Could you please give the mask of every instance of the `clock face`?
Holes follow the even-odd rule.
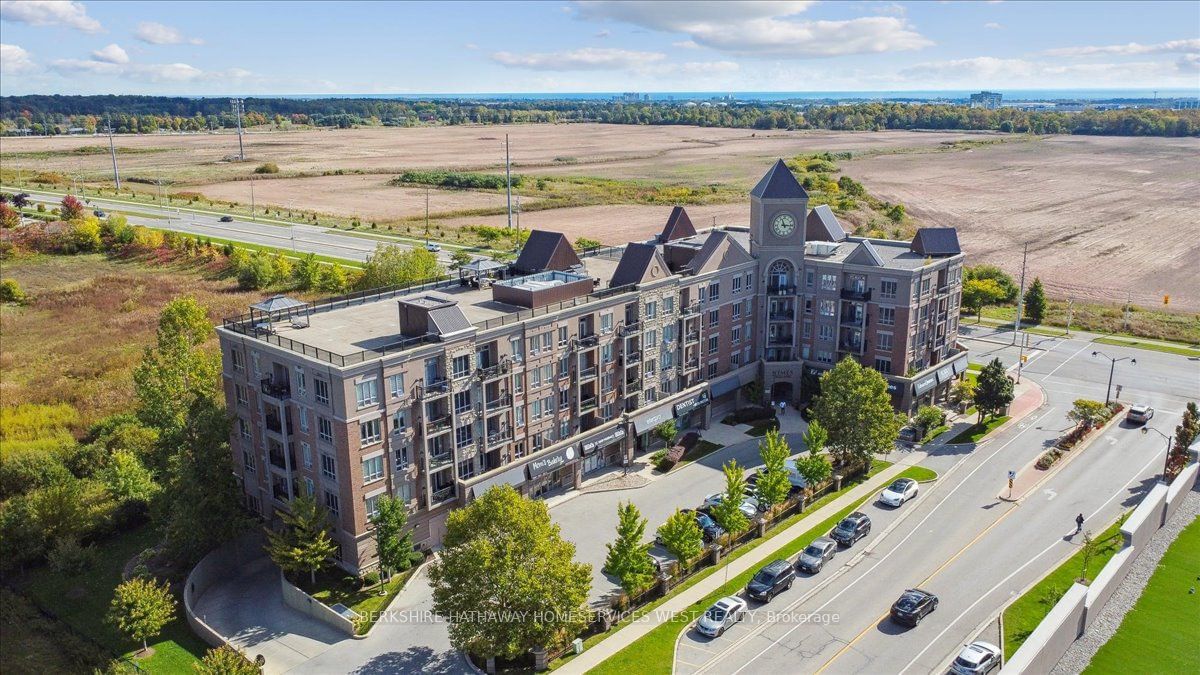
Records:
[[[796,226],[795,218],[790,213],[780,213],[772,220],[772,228],[775,234],[780,237],[786,237],[792,234]]]

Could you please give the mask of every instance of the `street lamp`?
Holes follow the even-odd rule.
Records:
[[[1092,351],[1092,357],[1100,356],[1110,360],[1110,372],[1106,394],[1105,406],[1110,405],[1110,398],[1113,376],[1116,363],[1122,361],[1129,360],[1132,365],[1136,365],[1136,358],[1130,357],[1113,358],[1102,352],[1096,351]]]
[[[1157,429],[1146,426],[1143,426],[1141,430],[1143,435],[1148,434],[1148,432],[1153,431],[1166,439],[1167,443],[1167,450],[1164,462],[1162,481],[1166,484],[1171,452],[1171,446],[1174,439],[1166,434],[1165,434]]]

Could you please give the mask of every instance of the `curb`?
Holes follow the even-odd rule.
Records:
[[[1117,423],[1119,415],[1114,414],[1112,418],[1086,439],[1082,444],[1067,452],[1067,456],[1064,461],[1057,462],[1052,468],[1044,472],[1042,477],[1017,497],[1007,497],[997,494],[997,498],[1008,503],[1020,503],[1047,481],[1061,471],[1085,451],[1104,433],[1113,425]],[[1041,456],[1033,459],[1023,467],[1018,473],[1023,472],[1036,464]]]

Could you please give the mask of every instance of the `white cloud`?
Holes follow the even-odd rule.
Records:
[[[1176,62],[1176,66],[1179,71],[1183,73],[1189,73],[1193,74],[1200,73],[1200,54],[1185,54]]]
[[[135,37],[144,42],[157,45],[178,44],[185,43],[195,45],[203,45],[203,40],[196,38],[189,38],[185,36],[176,28],[155,22],[140,22],[134,33]]]
[[[99,61],[116,64],[124,64],[129,63],[130,59],[126,51],[118,45],[114,43],[100,49],[92,52],[92,58]]]
[[[0,74],[13,75],[35,72],[39,69],[28,51],[18,45],[6,44],[0,44]]]
[[[89,16],[83,3],[63,0],[0,0],[0,19],[12,22],[24,23],[33,26],[64,26],[88,33],[102,32],[103,28],[100,22]]]
[[[999,23],[995,22],[989,22],[984,24],[984,28],[994,30],[999,30],[1003,29],[1003,25]]]
[[[613,2],[598,0],[578,3],[582,17],[595,20],[616,20],[655,30],[685,34],[698,45],[740,55],[785,58],[811,58],[920,49],[933,44],[903,19],[895,16],[873,16],[837,21],[805,21],[789,18],[806,10],[812,2],[698,2],[685,4],[670,2]]]
[[[467,43],[463,45],[465,49],[475,51],[481,48],[475,43]]]
[[[141,64],[137,63],[105,61],[94,58],[85,60],[75,59],[60,59],[50,63],[50,68],[62,76],[70,77],[82,74],[112,76],[137,82],[150,83],[245,80],[254,76],[252,72],[239,68],[232,68],[221,71],[205,71],[185,63]]]
[[[683,49],[699,49],[700,47],[695,41],[691,40],[685,40],[681,41],[673,42],[672,46]]]
[[[582,48],[568,51],[518,54],[504,51],[493,53],[490,59],[505,66],[537,70],[562,71],[626,69],[666,59],[666,55],[661,53],[604,48]]]
[[[1130,43],[1121,45],[1087,46],[1052,49],[1043,53],[1048,56],[1069,57],[1077,57],[1099,55],[1135,55],[1173,53],[1191,53],[1200,52],[1200,39],[1183,39],[1154,44],[1148,44]]]

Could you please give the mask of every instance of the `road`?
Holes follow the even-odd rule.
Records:
[[[1065,416],[1075,398],[1103,399],[1110,362],[1091,355],[1093,347],[1087,340],[1041,338],[1022,375],[1043,385],[1048,400],[1027,418],[966,454],[935,454],[923,464],[943,473],[940,479],[918,499],[895,511],[872,505],[863,509],[874,521],[872,536],[834,559],[840,564],[813,578],[801,577],[791,591],[784,593],[745,622],[713,641],[688,630],[678,643],[675,667],[679,673],[804,672],[812,673],[943,672],[954,654],[1010,600],[1077,549],[1081,537],[1071,536],[1075,514],[1084,513],[1088,529],[1098,532],[1135,504],[1161,468],[1166,445],[1162,437],[1120,424],[1112,427],[1054,477],[1016,505],[999,499],[1007,470],[1019,470],[1071,425]],[[1101,348],[1112,357],[1137,357],[1137,365],[1118,364],[1114,383],[1123,385],[1121,400],[1149,403],[1158,411],[1150,426],[1170,434],[1186,403],[1200,395],[1200,362],[1173,355],[1105,345]],[[885,618],[890,604],[906,587],[922,587],[940,596],[940,607],[916,629],[900,629]],[[993,357],[1014,365],[1018,353],[1004,337],[969,329],[974,362]]]

